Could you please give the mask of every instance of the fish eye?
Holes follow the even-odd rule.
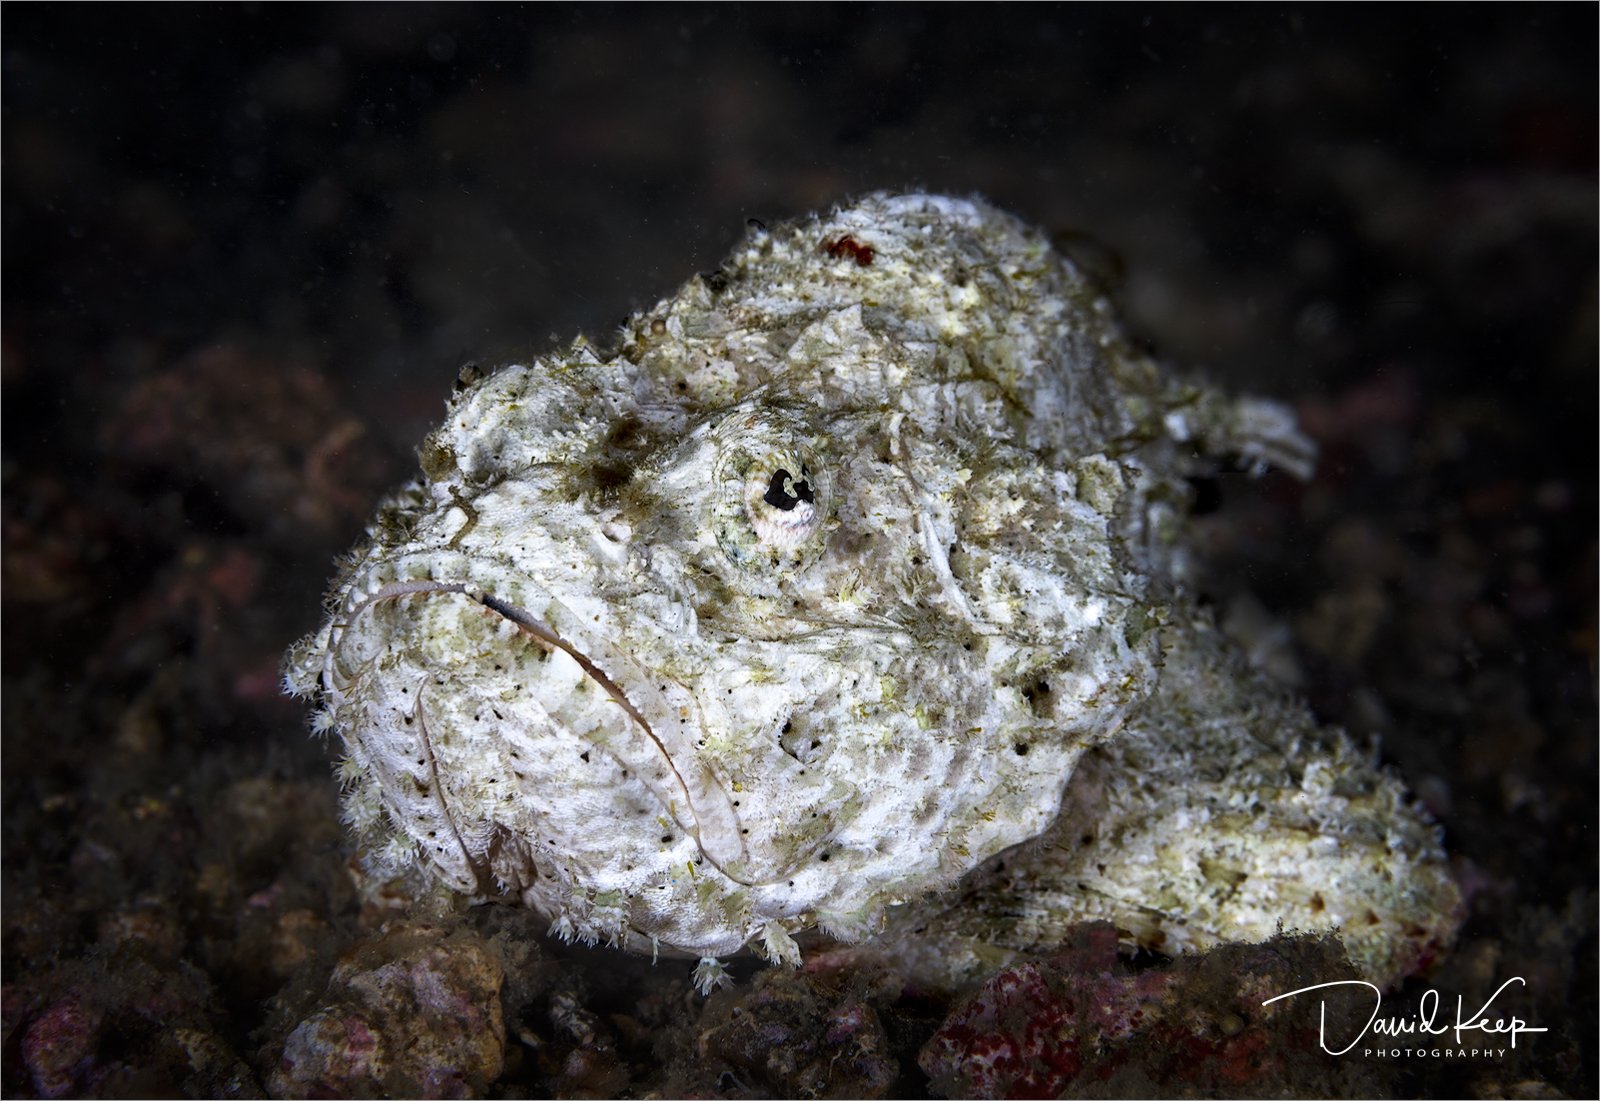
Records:
[[[831,505],[830,485],[826,470],[813,447],[791,426],[775,416],[745,415],[719,434],[719,454],[713,473],[712,527],[718,544],[731,562],[747,570],[765,572],[793,572],[809,566],[822,552]]]
[[[787,462],[782,455],[771,457],[766,463],[757,465],[746,480],[744,496],[745,515],[763,542],[776,547],[798,543],[808,537],[817,527],[818,517],[816,494],[808,464],[804,460]],[[768,479],[765,468],[774,467]]]
[[[782,467],[775,471],[762,499],[765,504],[785,512],[794,512],[798,507],[804,512],[814,506],[815,497],[806,467],[802,464],[798,477]]]

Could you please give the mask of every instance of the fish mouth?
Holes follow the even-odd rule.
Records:
[[[564,651],[621,709],[629,721],[622,726],[624,737],[608,739],[604,749],[621,764],[635,772],[682,828],[692,836],[708,861],[728,878],[745,885],[753,885],[739,818],[729,794],[694,751],[693,734],[683,722],[651,723],[631,697],[601,665],[620,672],[632,664],[620,650],[598,638],[585,639],[581,646],[558,632],[549,622],[488,592],[464,586],[460,590],[492,612],[510,621],[540,644]],[[656,681],[654,714],[665,716],[673,710],[672,683],[642,676],[629,677],[631,693],[638,695],[644,686]]]
[[[736,801],[728,788],[738,785],[716,769],[701,748],[708,718],[696,693],[675,679],[654,674],[536,582],[520,576],[508,582],[503,565],[461,554],[448,568],[455,580],[442,580],[438,556],[418,556],[383,565],[352,586],[329,641],[323,681],[335,703],[349,697],[353,684],[374,656],[373,646],[355,626],[386,603],[408,600],[466,599],[511,625],[536,646],[568,656],[615,707],[606,714],[621,717],[568,730],[610,757],[644,785],[674,823],[692,838],[706,861],[734,884],[755,888],[776,882],[807,857],[815,844],[796,845],[781,837],[781,816],[770,825],[751,803],[751,792]],[[781,769],[794,763],[774,747],[782,762],[760,762],[762,768]],[[821,793],[821,802],[842,803],[844,792]]]

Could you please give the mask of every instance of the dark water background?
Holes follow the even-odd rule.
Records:
[[[1220,605],[1249,595],[1292,626],[1307,693],[1322,716],[1381,743],[1442,823],[1473,896],[1473,917],[1433,985],[1483,995],[1512,974],[1529,980],[1514,1009],[1549,1030],[1501,1062],[1383,1064],[1353,1086],[1329,1063],[1235,1090],[1586,1097],[1596,1090],[1596,12],[1594,6],[1031,6],[6,6],[3,33],[4,851],[4,1091],[9,1095],[258,1094],[269,1085],[288,1029],[318,1005],[335,961],[372,940],[383,918],[355,905],[324,751],[276,689],[281,648],[316,623],[320,590],[382,490],[404,478],[461,365],[535,354],[583,330],[598,335],[717,261],[753,217],[771,223],[878,186],[979,193],[1052,230],[1113,287],[1131,329],[1170,360],[1297,404],[1324,453],[1314,484],[1222,478],[1205,531],[1221,566]],[[877,998],[887,1072],[808,1080],[704,1040],[712,1026],[672,1000],[683,976],[560,950],[526,933],[538,962],[508,960],[513,918],[474,916],[469,931],[498,952],[509,1054],[493,1083],[452,1078],[436,1089],[593,1096],[691,1088],[735,1096],[928,1090],[914,1055],[948,1007]],[[784,1043],[806,1047],[799,1009]],[[609,1041],[570,1023],[590,1013]]]

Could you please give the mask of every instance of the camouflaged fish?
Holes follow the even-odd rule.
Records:
[[[580,340],[556,354],[462,381],[443,424],[421,446],[422,477],[386,502],[332,589],[328,622],[289,654],[286,684],[315,702],[314,725],[343,741],[346,812],[371,866],[386,875],[411,869],[470,899],[519,901],[546,916],[557,935],[701,959],[701,983],[717,981],[720,959],[749,948],[793,965],[811,929],[844,941],[890,940],[957,973],[999,953],[1047,949],[1073,921],[1111,919],[1129,942],[1173,953],[1295,929],[1337,931],[1364,975],[1388,983],[1416,969],[1451,938],[1462,909],[1435,827],[1372,757],[1247,663],[1195,602],[1189,481],[1227,457],[1308,476],[1314,456],[1287,409],[1177,377],[1128,343],[1106,299],[1040,232],[978,200],[876,193],[832,213],[750,233],[721,267],[628,321],[614,351]]]

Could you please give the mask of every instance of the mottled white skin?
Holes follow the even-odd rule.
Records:
[[[1076,922],[1105,919],[1116,924],[1128,942],[1171,954],[1201,950],[1226,942],[1267,940],[1281,930],[1336,931],[1361,975],[1386,987],[1421,969],[1446,947],[1462,917],[1461,898],[1438,848],[1436,828],[1408,804],[1404,786],[1338,730],[1319,727],[1304,705],[1243,661],[1234,644],[1203,619],[1163,629],[1164,663],[1156,691],[1115,738],[1084,757],[1067,786],[1061,815],[1041,837],[1003,854],[967,877],[958,893],[900,909],[885,945],[906,972],[931,985],[960,988],[1023,952],[1049,949]]]
[[[1233,657],[1191,603],[1185,479],[1223,454],[1307,473],[1311,450],[1283,408],[1178,380],[1126,344],[1105,302],[1038,232],[978,201],[879,193],[832,214],[753,234],[720,269],[627,323],[618,351],[602,356],[585,344],[464,386],[422,451],[424,477],[389,501],[332,592],[330,621],[289,655],[289,688],[318,698],[317,727],[337,730],[346,748],[347,813],[379,867],[418,867],[467,897],[517,899],[548,916],[557,934],[713,959],[753,945],[775,961],[799,962],[793,935],[816,927],[847,941],[924,926],[933,944],[1040,947],[1071,919],[1111,917],[1136,941],[1176,951],[1293,928],[1341,928],[1358,965],[1387,982],[1419,960],[1416,943],[1448,940],[1458,902],[1433,827],[1406,803],[1400,786]]]

